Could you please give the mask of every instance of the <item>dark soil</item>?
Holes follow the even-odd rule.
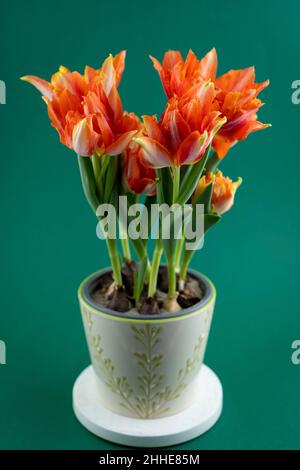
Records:
[[[140,300],[139,305],[136,305],[133,297],[133,271],[140,269],[137,263],[133,262],[122,267],[122,274],[123,286],[116,289],[111,272],[107,273],[97,280],[92,289],[91,296],[96,303],[101,307],[105,307],[120,312],[128,312],[146,315],[155,315],[162,314],[166,315],[169,313],[162,307],[167,296],[168,288],[168,276],[167,267],[161,266],[159,270],[156,296],[150,299],[147,295],[147,287],[145,284]],[[199,280],[188,274],[184,289],[178,293],[177,302],[183,310],[192,306],[201,301],[205,293],[204,287]]]

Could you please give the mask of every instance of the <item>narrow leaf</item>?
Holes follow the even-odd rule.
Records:
[[[213,186],[213,182],[209,183],[211,184],[208,184],[200,196],[194,202],[194,204],[203,204],[204,206],[204,214],[206,214],[210,213],[211,209],[211,201]]]
[[[118,156],[114,157],[110,157],[110,161],[106,171],[105,179],[104,186],[105,184],[104,197],[104,203],[109,202],[110,196],[114,188],[118,169],[119,161]]]
[[[191,170],[186,172],[182,182],[180,186],[179,196],[176,202],[181,205],[185,204],[189,200],[197,186],[198,182],[202,175],[208,156],[211,147],[209,147],[199,162],[193,164]]]
[[[98,205],[99,207],[100,202],[97,190],[96,183],[94,175],[92,163],[89,157],[84,157],[78,156],[78,160],[79,166],[82,185],[85,195],[93,211],[96,212]]]

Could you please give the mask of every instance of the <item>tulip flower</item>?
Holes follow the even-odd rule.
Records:
[[[228,177],[223,176],[222,172],[218,170],[217,174],[209,173],[203,176],[202,176],[195,191],[194,197],[194,201],[198,199],[201,195],[207,186],[212,182],[213,186],[211,200],[211,206],[214,211],[221,215],[230,210],[234,203],[235,194],[237,189],[242,182],[242,178],[238,178],[237,182],[234,182]]]
[[[141,145],[144,151],[143,156],[148,166],[152,168],[160,168],[168,166],[172,166],[179,167],[186,164],[191,164],[201,159],[207,148],[211,143],[215,135],[226,121],[225,117],[221,118],[221,113],[216,109],[215,102],[215,89],[211,80],[197,85],[190,90],[180,98],[174,97],[169,100],[160,121],[157,121],[156,116],[142,116],[147,134],[147,136],[136,137],[134,140]]]
[[[191,49],[184,61],[179,51],[169,51],[165,53],[162,64],[160,64],[158,60],[151,56],[150,57],[153,63],[154,67],[158,72],[166,94],[169,99],[175,95],[179,97],[186,93],[190,88],[198,83],[209,80],[209,79],[214,80],[215,78],[217,67],[217,59],[215,49],[212,49],[203,59],[199,61]]]
[[[212,49],[200,61],[191,50],[184,61],[179,51],[168,51],[165,55],[161,65],[155,58],[151,57],[155,68],[158,72],[167,96],[170,100],[171,96],[179,96],[194,88],[196,84],[209,79],[214,82],[216,88],[215,107],[227,120],[226,124],[220,130],[213,140],[213,146],[219,158],[224,158],[231,146],[238,141],[243,140],[252,132],[266,128],[270,124],[263,124],[257,120],[257,112],[263,104],[257,96],[269,83],[269,80],[259,84],[255,82],[255,72],[254,67],[237,70],[232,70],[217,78],[216,79],[217,61],[216,49]]]
[[[50,82],[35,76],[26,76],[22,78],[36,87],[42,94],[47,105],[49,117],[52,124],[58,132],[62,143],[82,156],[89,156],[93,154],[102,155],[116,155],[123,152],[136,132],[137,127],[136,116],[132,113],[123,113],[122,104],[117,89],[124,69],[125,51],[123,51],[114,57],[110,55],[104,62],[101,68],[97,70],[87,66],[82,76],[78,71],[71,72],[65,67],[60,67],[58,72],[53,75]]]
[[[263,124],[257,120],[257,113],[259,109],[263,104],[261,100],[256,97],[269,83],[268,79],[261,84],[255,83],[255,70],[253,66],[242,70],[232,70],[216,79],[215,84],[218,90],[216,99],[219,105],[219,109],[223,115],[227,117],[227,122],[223,127],[215,138],[213,144],[219,158],[223,158],[227,153],[231,146],[237,142],[246,139],[250,133],[269,127],[271,124]]]

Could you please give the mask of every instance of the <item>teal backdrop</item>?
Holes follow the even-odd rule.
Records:
[[[26,73],[48,78],[62,64],[81,71],[86,63],[97,68],[108,54],[127,49],[127,66],[120,89],[125,108],[140,114],[161,113],[165,98],[158,78],[147,56],[149,52],[160,59],[167,49],[180,49],[185,55],[190,47],[201,56],[215,45],[219,56],[219,73],[255,64],[258,82],[269,78],[271,83],[261,96],[266,105],[259,114],[262,122],[271,122],[273,127],[255,134],[232,149],[222,165],[223,172],[233,178],[242,176],[244,181],[236,196],[236,205],[206,237],[205,246],[194,258],[193,267],[207,274],[217,286],[217,304],[205,362],[218,373],[224,388],[224,410],[220,421],[206,434],[174,449],[295,449],[300,447],[300,367],[291,363],[292,341],[300,338],[299,259],[299,178],[300,164],[299,141],[300,106],[291,103],[291,82],[300,78],[299,1],[205,1],[153,0],[147,3],[134,0],[120,1],[50,1],[46,6],[40,1],[11,1],[1,2],[0,60],[0,79],[6,83],[7,103],[0,106],[1,227],[0,238],[1,256],[0,339],[6,342],[8,364],[0,366],[0,448],[5,449],[117,449],[121,447],[97,438],[84,429],[76,420],[72,412],[71,393],[74,379],[89,362],[77,301],[77,288],[84,276],[108,264],[104,245],[95,235],[95,220],[82,194],[75,155],[59,143],[57,134],[50,126],[45,107],[38,92],[18,79]]]

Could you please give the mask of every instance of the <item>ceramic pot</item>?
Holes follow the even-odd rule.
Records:
[[[118,414],[141,419],[154,418],[175,414],[187,408],[193,403],[197,391],[195,378],[199,374],[205,351],[213,313],[216,295],[212,282],[202,274],[190,270],[189,274],[199,280],[205,292],[203,299],[197,304],[176,314],[164,314],[149,316],[132,313],[121,313],[99,306],[93,299],[91,295],[101,277],[111,270],[107,269],[93,274],[83,281],[78,292],[81,311],[87,340],[99,395],[99,403]]]

